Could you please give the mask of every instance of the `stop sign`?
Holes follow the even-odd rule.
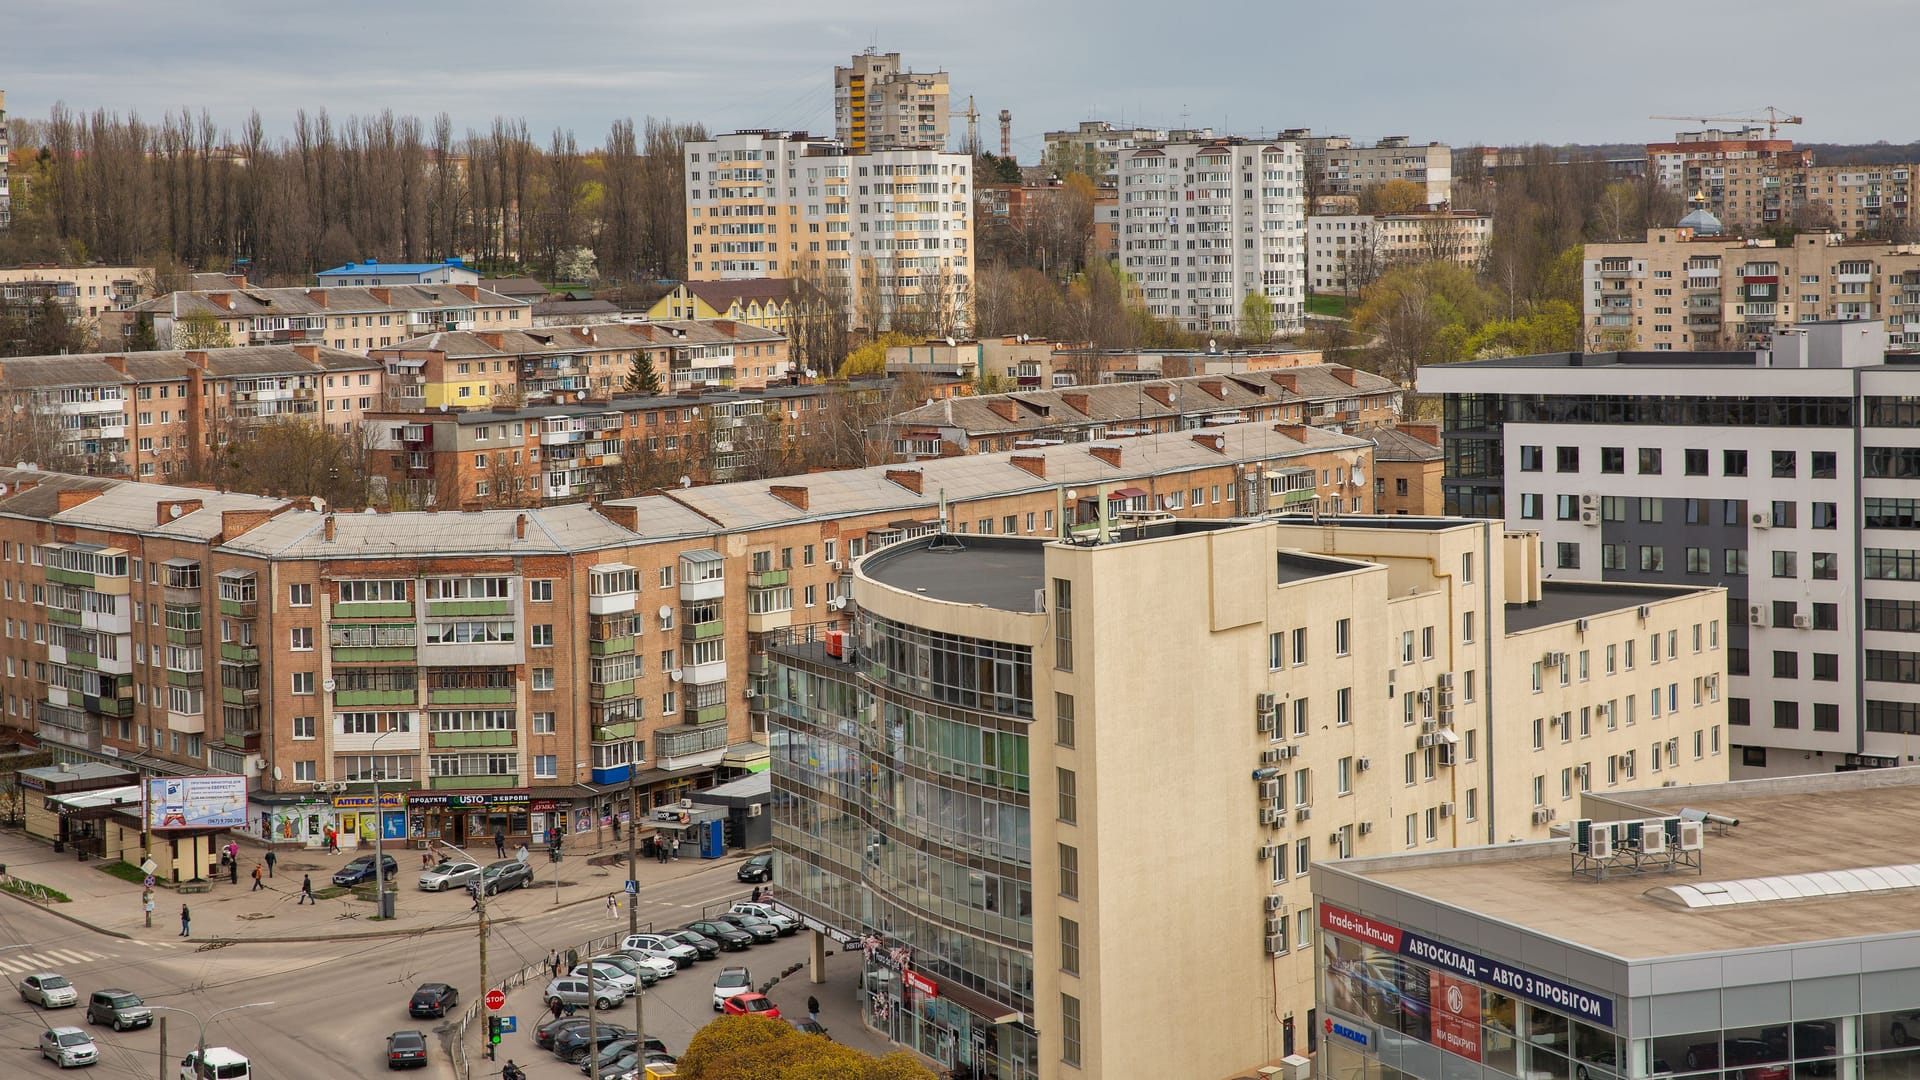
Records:
[[[506,1002],[506,996],[502,990],[496,988],[488,991],[484,998],[485,1007],[489,1010],[497,1011],[503,1009]]]

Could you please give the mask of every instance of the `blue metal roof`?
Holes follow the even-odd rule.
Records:
[[[350,263],[343,266],[318,272],[318,277],[332,276],[383,274],[420,274],[442,269],[449,266],[468,270],[461,261],[448,260],[443,262],[412,264],[401,263],[395,264],[371,262],[367,263]]]

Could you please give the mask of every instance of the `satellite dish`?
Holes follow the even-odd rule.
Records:
[[[0,496],[4,496],[10,490],[7,484],[0,483]]]
[[[1077,490],[1073,489],[1067,489],[1065,493],[1065,498],[1069,501],[1077,501]]]
[[[575,400],[585,400],[587,394],[585,390],[577,390],[575,393]]]
[[[1209,352],[1217,351],[1217,340],[1209,338],[1208,347]]]
[[[957,342],[954,337],[948,336],[945,340],[947,344],[951,347],[957,346]]]
[[[449,410],[449,406],[443,402],[437,409],[442,413],[447,413]]]
[[[692,481],[691,476],[683,475],[678,479],[678,484],[682,489],[686,489],[692,487]]]
[[[683,673],[680,669],[676,669],[671,672],[671,680],[676,683],[681,682],[683,677]]]
[[[323,690],[329,693],[333,692],[336,688],[337,683],[335,679],[330,677],[322,681]]]
[[[658,610],[658,617],[663,620],[670,618],[673,612],[673,608],[668,605],[662,605]]]
[[[178,519],[182,514],[183,509],[179,504],[171,504],[168,509],[169,517]]]
[[[276,766],[273,770],[272,774],[275,781],[281,781],[284,777],[283,771],[280,767]]]

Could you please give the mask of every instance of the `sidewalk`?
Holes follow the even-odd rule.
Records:
[[[297,904],[302,875],[311,875],[316,896],[331,887],[332,875],[358,854],[371,854],[371,848],[331,855],[319,850],[278,851],[274,877],[263,879],[264,888],[254,891],[250,874],[265,849],[241,839],[239,884],[218,877],[207,892],[184,894],[165,886],[155,887],[152,926],[147,928],[140,885],[102,871],[99,861],[80,862],[73,853],[55,854],[50,845],[10,828],[0,831],[0,861],[9,876],[63,892],[72,902],[35,905],[88,929],[116,937],[159,940],[179,935],[181,904],[190,907],[192,941],[307,941],[409,934],[462,922],[472,903],[464,891],[431,893],[418,890],[419,853],[405,847],[389,853],[400,865],[392,888],[398,893],[394,920],[376,920],[374,904],[344,894],[309,905]],[[626,846],[607,840],[597,845],[584,837],[573,841],[559,867],[559,904],[543,905],[542,910],[584,903],[604,903],[608,894],[624,891]],[[720,860],[685,858],[664,864],[641,858],[635,866],[641,888],[686,877],[715,864],[733,864],[746,855],[731,853]],[[529,854],[536,881],[519,892],[554,892],[554,866],[542,851]],[[592,866],[589,861],[602,854],[619,856],[614,866]],[[23,899],[0,892],[0,903],[28,903]],[[490,921],[513,922],[508,914]]]

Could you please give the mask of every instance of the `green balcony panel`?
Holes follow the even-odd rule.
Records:
[[[258,601],[245,601],[226,599],[219,600],[219,609],[222,614],[246,618],[257,618],[259,607]]]
[[[1315,489],[1308,488],[1285,492],[1281,499],[1281,506],[1289,507],[1313,502],[1318,497]]]
[[[748,583],[749,588],[769,588],[787,586],[790,576],[790,571],[785,569],[749,572]]]
[[[593,640],[590,644],[590,655],[597,656],[622,655],[633,653],[635,639],[632,635],[604,640]]]
[[[720,621],[712,621],[703,623],[687,624],[683,632],[683,640],[690,641],[706,640],[720,637],[724,635],[725,629],[724,623]]]
[[[513,611],[513,601],[506,599],[479,599],[477,600],[453,600],[429,601],[427,605],[428,614],[435,617],[491,615],[510,615]]]
[[[614,742],[630,740],[634,737],[638,729],[638,722],[627,722],[596,727],[592,730],[592,742]]]
[[[685,711],[684,716],[687,723],[697,725],[720,722],[725,720],[727,715],[727,707],[724,703],[700,708],[691,708]]]
[[[199,687],[204,685],[204,673],[196,671],[191,672],[168,669],[167,674],[168,685],[187,687]]]
[[[250,703],[247,695],[252,695],[252,701],[257,702],[259,694],[258,689],[245,689],[222,686],[221,691],[222,701],[227,704],[241,705]]]
[[[334,647],[331,654],[334,663],[358,663],[396,661],[413,661],[416,657],[416,648],[411,646],[372,646],[368,647]]]
[[[413,705],[416,699],[416,691],[409,689],[404,690],[373,690],[339,691],[334,694],[336,706]]]
[[[258,665],[259,659],[258,646],[227,642],[221,644],[221,656],[223,660],[232,661],[242,664]]]
[[[590,684],[590,699],[596,701],[603,701],[612,699],[632,697],[634,692],[634,680],[628,679],[616,682]]]
[[[95,587],[95,578],[93,574],[85,572],[74,571],[53,567],[45,567],[47,581],[91,589]]]
[[[433,689],[429,691],[429,702],[433,704],[450,705],[473,704],[511,704],[514,699],[514,689],[509,687],[492,688]]]
[[[437,731],[430,733],[431,746],[436,749],[443,749],[513,746],[515,741],[513,731]]]
[[[188,629],[169,627],[166,630],[166,638],[169,643],[181,645],[197,645],[201,643],[203,630],[198,628]]]
[[[82,620],[81,613],[76,611],[69,611],[62,609],[46,608],[47,616],[50,622],[73,626],[79,626]]]
[[[399,618],[412,616],[414,612],[413,605],[406,601],[364,601],[337,603],[331,609],[331,616],[335,619]]]

